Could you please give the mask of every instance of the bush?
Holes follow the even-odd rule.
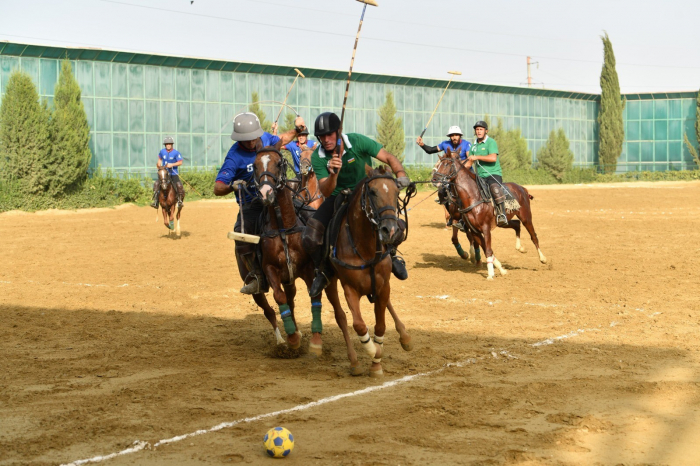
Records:
[[[571,170],[573,163],[574,157],[573,153],[570,149],[569,141],[565,134],[563,129],[559,128],[558,130],[552,130],[546,143],[537,153],[538,164],[538,168],[542,168],[554,176],[557,180],[562,181],[566,172]]]

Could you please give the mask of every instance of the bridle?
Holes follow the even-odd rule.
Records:
[[[313,172],[313,168],[310,159],[303,158],[300,162],[300,174],[303,175],[309,175]]]
[[[458,174],[465,166],[452,157],[444,157],[438,162],[437,166],[433,168],[432,184],[436,187],[439,185],[448,185],[454,181]],[[449,173],[439,173],[440,167],[448,160],[450,164]]]
[[[160,183],[164,183],[166,188],[172,183],[172,180],[169,171],[164,167],[160,167],[158,170],[158,175],[159,181]],[[161,174],[162,173],[165,175],[161,176]]]
[[[276,191],[286,186],[287,180],[287,172],[288,162],[276,148],[269,146],[256,151],[256,155],[265,152],[271,152],[275,153],[280,157],[280,161],[276,164],[279,169],[279,175],[278,175],[266,170],[259,174],[254,176],[254,183],[259,193],[262,186],[267,185]]]
[[[360,198],[361,208],[372,225],[374,230],[378,230],[382,221],[390,220],[399,221],[396,212],[396,206],[388,205],[378,208],[373,198],[370,193],[369,185],[374,181],[380,179],[386,179],[390,180],[394,183],[396,183],[395,178],[389,174],[381,174],[367,178],[362,187]],[[383,213],[388,211],[394,212],[392,214],[386,215],[382,215]]]

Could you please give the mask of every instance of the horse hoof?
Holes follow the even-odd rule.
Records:
[[[302,339],[299,335],[298,337],[298,332],[290,336],[289,334],[287,337],[287,343],[290,349],[296,350],[300,348]]]
[[[494,277],[492,276],[487,276],[486,279],[489,280],[494,280]]]
[[[358,365],[350,367],[350,374],[353,376],[358,376],[363,375],[364,371],[362,369],[359,365],[359,362]]]
[[[400,340],[400,342],[401,346],[404,351],[412,351],[414,347],[413,344],[412,340],[410,338],[405,342]]]
[[[322,344],[309,343],[309,353],[315,356],[319,356],[319,358],[322,354]]]
[[[526,249],[523,247],[519,248],[521,249],[516,249],[521,253],[526,253]]]
[[[380,367],[376,370],[375,370],[372,368],[370,368],[370,370],[369,374],[371,378],[382,378],[384,375],[383,370],[380,365]]]
[[[503,269],[504,270],[500,271],[501,275],[505,276],[508,273],[507,270]]]

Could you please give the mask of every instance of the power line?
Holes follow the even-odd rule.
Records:
[[[122,5],[145,9],[175,13],[190,16],[240,23],[250,25],[262,26],[290,30],[305,32],[348,38],[353,38],[353,35],[329,32],[297,27],[258,22],[204,14],[200,13],[192,13],[164,8],[140,5],[114,0],[98,0],[102,2]],[[523,54],[510,53],[506,52],[486,51],[456,47],[432,45],[396,40],[368,37],[364,36],[363,41],[369,41],[423,47],[437,49],[458,51],[491,55],[496,55],[518,57],[522,58]],[[700,69],[700,67],[684,66],[673,66],[652,64],[646,63],[642,64],[617,62],[617,65],[644,67],[664,68],[675,69]],[[602,64],[602,60],[587,60],[537,55],[537,58],[553,60],[587,63]]]

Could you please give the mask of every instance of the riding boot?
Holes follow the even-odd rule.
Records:
[[[240,291],[243,294],[256,294],[264,292],[267,288],[266,280],[257,256],[257,246],[249,243],[236,243],[236,252],[245,265],[249,272],[245,279],[245,284]]]
[[[505,209],[504,202],[501,202],[496,205],[496,218],[497,226],[501,227],[505,227],[508,226],[508,222],[507,217],[505,213]]]
[[[178,207],[181,208],[183,207],[183,203],[185,195],[184,188],[184,187],[181,183],[177,183],[176,185],[177,189],[177,199]]]
[[[447,203],[446,196],[447,198],[446,192],[446,188],[442,187],[438,187],[438,198],[434,201],[439,204],[446,205],[447,207]]]
[[[159,205],[158,197],[159,193],[159,191],[157,183],[154,183],[153,194],[152,202],[150,206],[157,209]]]
[[[312,284],[309,290],[309,295],[312,297],[319,295],[328,285],[333,275],[333,268],[326,263],[326,254],[324,242],[325,225],[312,217],[308,222],[302,238],[302,245],[306,251],[311,257],[314,263],[315,269],[315,276]]]
[[[405,280],[408,278],[408,274],[404,260],[401,256],[397,254],[396,248],[391,248],[390,253],[391,258],[392,262],[392,272],[397,279],[401,280]]]

